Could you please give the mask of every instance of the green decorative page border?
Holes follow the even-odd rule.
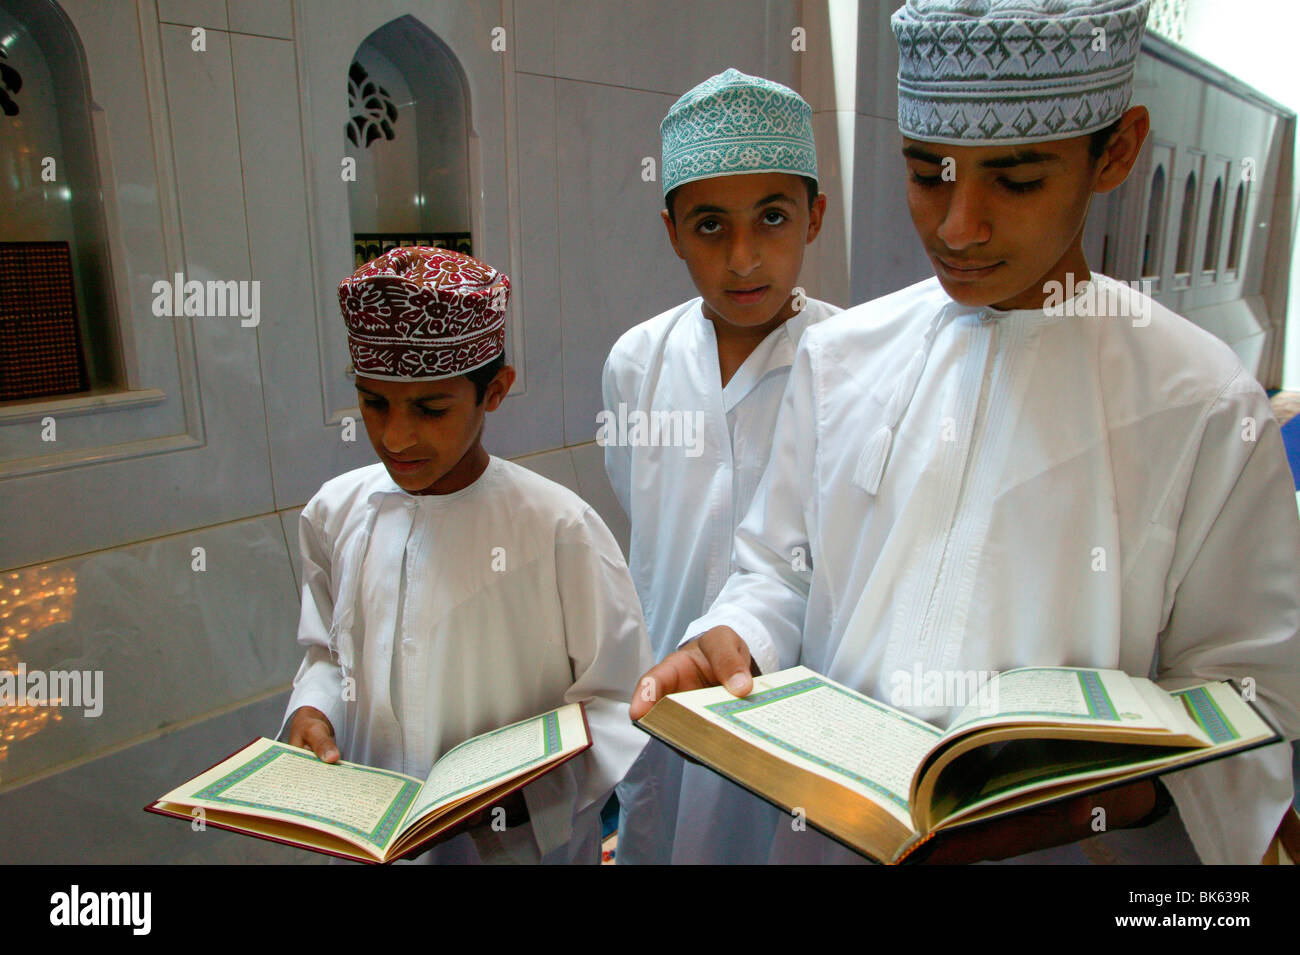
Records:
[[[541,717],[544,746],[544,753],[540,756],[504,770],[491,777],[439,796],[437,802],[442,802],[466,792],[479,789],[485,785],[540,763],[563,749],[559,722],[559,714],[553,711]],[[525,720],[490,732],[462,743],[443,754],[439,759],[443,758],[465,745],[514,729],[532,720]]]
[[[821,688],[835,691],[892,716],[899,716],[898,712],[882,706],[870,699],[815,677],[811,677],[769,690],[754,693],[749,696],[707,705],[707,709],[719,716],[743,727],[747,731],[787,751],[863,785],[907,811],[909,807],[907,800],[873,780],[808,752],[739,719],[739,715],[765,705],[785,700],[797,695]],[[928,725],[903,714],[914,726],[928,730],[938,738],[941,734]]]
[[[1092,671],[1076,671],[1080,681],[1092,718],[1118,722],[1119,716],[1098,674]]]
[[[225,790],[265,767],[280,756],[316,760],[314,755],[291,748],[277,746],[266,749],[263,753],[195,793],[196,797],[227,804],[278,812],[325,823],[347,831],[379,847],[387,844],[420,789],[414,782],[404,781],[397,794],[374,829],[368,832],[328,817],[313,813],[245,800],[236,799],[223,795]],[[392,778],[390,773],[352,764],[351,769]]]
[[[1176,692],[1172,695],[1180,697],[1190,715],[1201,727],[1215,744],[1232,741],[1240,738],[1240,734],[1203,686]]]

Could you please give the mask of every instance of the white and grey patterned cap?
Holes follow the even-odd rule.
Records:
[[[1146,22],[1149,0],[909,0],[891,16],[892,29],[899,45],[898,118],[902,134],[920,140],[973,146],[1024,143],[1078,136],[1102,129],[1118,119],[1129,105],[1136,62]]]
[[[662,152],[661,175],[664,195],[686,182],[726,175],[767,172],[788,173],[818,179],[811,107],[798,93],[774,81],[749,75],[733,68],[712,77],[685,93],[671,108],[661,124]]]

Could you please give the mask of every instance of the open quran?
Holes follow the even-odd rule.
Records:
[[[210,825],[357,861],[382,863],[417,854],[435,840],[467,824],[511,792],[554,770],[592,746],[582,704],[570,704],[544,714],[472,738],[442,754],[424,780],[383,769],[345,762],[326,764],[309,751],[262,737],[145,807],[147,811]]]
[[[1281,737],[1228,683],[1210,683],[1169,693],[1150,681],[1111,670],[1034,666],[997,673],[944,730],[840,685],[802,666],[755,678],[752,693],[741,699],[718,687],[667,695],[637,722],[645,731],[876,862],[901,863],[924,843],[946,831],[1084,793],[1183,768],[1276,741]]]

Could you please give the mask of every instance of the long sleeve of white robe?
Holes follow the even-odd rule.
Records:
[[[298,643],[307,650],[294,681],[291,702],[279,735],[284,736],[293,713],[300,707],[311,706],[324,713],[334,729],[336,742],[341,748],[347,745],[344,698],[344,675],[330,649],[329,634],[334,611],[335,595],[332,585],[332,557],[310,512],[306,507],[299,517],[299,543],[302,566],[302,594],[298,636]]]
[[[1231,679],[1256,697],[1263,710],[1295,735],[1300,679],[1300,529],[1287,513],[1295,514],[1292,479],[1276,422],[1258,386],[1243,373],[1233,381],[1207,418],[1184,508],[1177,521],[1173,568],[1166,586],[1166,601],[1173,601],[1167,624],[1159,637],[1156,679],[1170,690],[1207,680]],[[1258,863],[1293,797],[1290,747],[1281,744],[1163,777],[1201,859],[1208,863]]]
[[[933,279],[855,309],[804,334],[776,425],[771,462],[735,540],[735,571],[707,614],[684,629],[683,642],[719,624],[737,630],[764,671],[801,663],[876,698],[889,699],[892,676],[913,668],[985,672],[1032,664],[1113,667],[1175,687],[1206,678],[1250,679],[1262,708],[1289,739],[1300,733],[1300,535],[1290,478],[1266,397],[1225,345],[1162,307],[1101,275],[1094,279],[1117,314],[1063,317],[1032,309],[1001,313],[959,308],[935,336],[913,398],[896,427],[883,479],[873,492],[864,465],[899,381],[932,319],[951,303]],[[1288,746],[1279,745],[1166,777],[1188,835],[1203,861],[1257,862],[1291,794]],[[821,836],[778,832],[774,861],[844,858]],[[945,715],[912,708],[917,715],[943,726]]]
[[[556,583],[563,614],[568,651],[576,678],[564,695],[564,703],[586,701],[586,715],[593,740],[602,744],[523,789],[539,851],[543,858],[571,840],[575,819],[592,812],[598,813],[646,740],[629,722],[628,704],[636,680],[652,663],[637,604],[635,590],[616,541],[594,511],[588,507],[587,520],[557,533],[555,552]]]
[[[499,834],[486,827],[449,841],[421,857],[421,861],[597,861],[600,808],[642,747],[646,737],[628,721],[626,705],[636,678],[650,666],[649,649],[632,581],[616,542],[594,510],[565,489],[518,466],[494,457],[478,482],[452,495],[413,497],[395,487],[379,465],[329,481],[302,513],[303,603],[298,642],[307,648],[286,713],[286,721],[299,706],[313,705],[329,716],[345,759],[424,777],[438,755],[465,739],[568,702],[585,702],[593,747],[581,756],[523,789],[530,822]],[[349,646],[340,648],[339,630],[350,632]]]

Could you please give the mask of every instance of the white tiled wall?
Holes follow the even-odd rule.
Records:
[[[855,218],[853,234],[851,301],[862,302],[929,277],[933,271],[911,224],[905,197],[905,167],[901,152],[901,140],[896,120],[859,114],[856,118],[856,139],[854,173]]]
[[[98,672],[102,687],[101,697],[82,696],[82,706],[61,706],[37,733],[11,741],[0,765],[0,786],[8,786],[137,740],[160,730],[281,688],[291,675],[299,653],[294,646],[297,612],[295,577],[280,518],[272,515],[211,526],[3,575],[0,584],[8,603],[30,598],[51,575],[64,585],[65,596],[28,604],[32,610],[8,620],[18,630],[13,649],[29,670]],[[8,724],[19,715],[6,706],[0,716]]]
[[[561,307],[559,318],[564,339],[564,415],[566,443],[575,444],[594,438],[596,413],[600,408],[599,374],[610,347],[622,331],[695,294],[683,266],[670,248],[659,213],[663,201],[660,183],[641,180],[642,158],[659,158],[658,123],[674,100],[667,95],[567,80],[556,80],[557,194],[561,214],[558,237]]]
[[[225,832],[210,826],[198,832],[191,823],[146,813],[141,808],[257,736],[275,732],[288,698],[283,692],[241,708],[170,732],[141,744],[97,758],[0,796],[6,824],[0,828],[0,860],[7,864],[230,864],[271,863],[285,865],[320,864],[329,860],[325,856]]]

